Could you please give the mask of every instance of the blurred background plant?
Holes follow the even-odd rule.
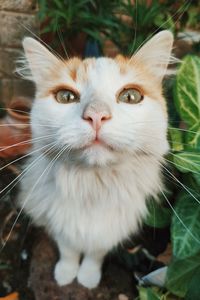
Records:
[[[76,37],[80,36],[81,33],[87,36],[87,38],[97,42],[102,52],[106,41],[109,40],[115,45],[120,53],[127,54],[133,53],[141,44],[146,38],[160,30],[169,29],[174,32],[175,36],[179,32],[189,28],[196,29],[200,29],[200,8],[198,0],[188,1],[178,1],[168,0],[164,1],[152,0],[140,0],[136,1],[130,0],[114,0],[110,1],[102,0],[77,0],[79,1],[67,0],[62,1],[56,0],[39,0],[39,18],[42,23],[42,33],[49,33],[53,34],[53,43],[55,47],[60,48],[61,39],[64,40],[67,51],[72,52],[71,44]]]

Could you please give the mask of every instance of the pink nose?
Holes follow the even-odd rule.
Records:
[[[83,115],[83,119],[89,122],[94,129],[94,130],[98,131],[101,127],[103,122],[107,121],[107,120],[111,119],[111,114],[107,112],[100,112],[88,111],[86,110]]]

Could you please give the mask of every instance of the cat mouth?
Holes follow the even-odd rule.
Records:
[[[97,137],[90,142],[90,143],[83,147],[83,149],[88,149],[94,147],[98,147],[98,146],[102,148],[104,148],[111,151],[114,151],[114,148],[109,145],[102,140]]]
[[[105,143],[100,140],[100,139],[96,137],[93,141],[92,140],[91,146],[94,145],[104,145]]]

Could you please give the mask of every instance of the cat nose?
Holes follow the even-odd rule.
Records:
[[[83,119],[89,122],[92,127],[93,127],[95,131],[98,131],[101,127],[103,122],[107,121],[107,120],[111,119],[111,114],[109,112],[103,111],[105,112],[100,112],[88,111],[86,110],[83,115]]]

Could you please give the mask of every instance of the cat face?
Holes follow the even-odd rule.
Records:
[[[167,118],[165,102],[162,96],[161,82],[169,62],[173,39],[171,33],[164,31],[155,36],[148,42],[130,59],[119,56],[114,59],[106,58],[88,59],[82,60],[75,58],[64,61],[59,59],[51,53],[38,42],[30,38],[26,38],[23,42],[28,66],[31,71],[31,78],[36,84],[37,92],[32,111],[32,128],[34,137],[47,136],[36,144],[41,145],[54,142],[56,149],[62,152],[62,158],[64,157],[72,162],[79,162],[91,166],[105,166],[123,161],[132,155],[145,155],[152,154],[160,157],[167,152],[168,146],[166,138]],[[21,73],[25,73],[22,69]]]

